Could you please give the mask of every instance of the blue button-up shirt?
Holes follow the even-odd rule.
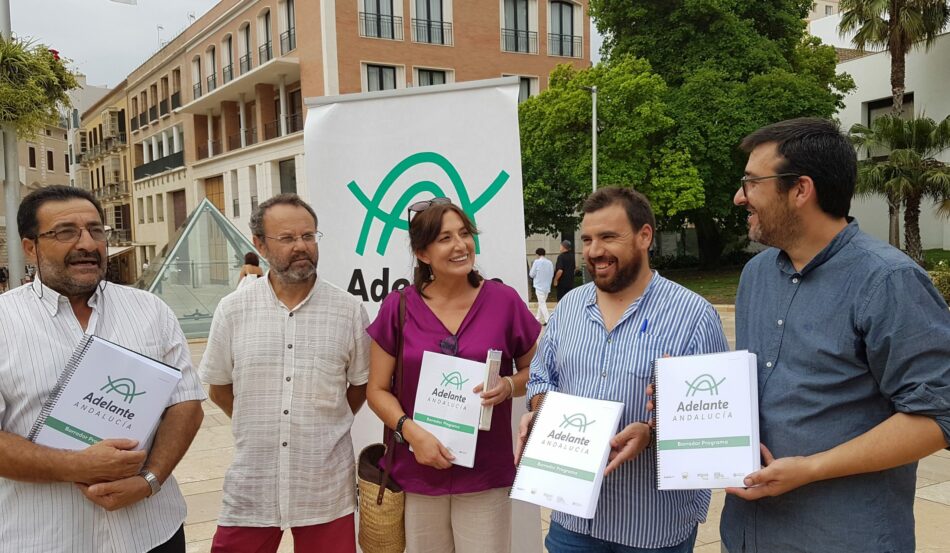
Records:
[[[777,458],[823,452],[867,432],[897,412],[932,416],[950,438],[950,313],[925,272],[901,252],[865,234],[853,220],[807,266],[797,272],[784,252],[770,248],[750,261],[742,272],[737,298],[737,347],[757,353],[761,440]],[[812,483],[783,495],[751,502],[728,496],[719,529],[729,552],[913,553],[915,546],[913,507],[917,463],[889,470]]]
[[[562,299],[552,315],[530,368],[528,398],[552,390],[585,397],[622,402],[624,409],[618,430],[631,423],[648,420],[645,389],[652,376],[652,361],[666,354],[677,356],[721,352],[729,349],[718,314],[708,301],[655,273],[643,295],[629,306],[613,329],[608,332],[597,304],[596,289],[592,283],[573,290]],[[551,519],[571,531],[608,541],[638,548],[660,548],[679,544],[688,538],[695,525],[705,519],[710,497],[709,490],[657,491],[654,451],[649,450],[623,465],[604,479],[595,517],[591,520],[554,512]]]

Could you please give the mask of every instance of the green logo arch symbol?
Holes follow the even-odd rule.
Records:
[[[442,197],[447,195],[436,183],[429,181],[420,181],[413,184],[402,194],[388,213],[380,208],[382,201],[398,178],[411,168],[422,164],[431,163],[441,168],[453,185],[461,207],[477,226],[476,215],[488,202],[492,200],[508,181],[511,176],[503,169],[484,191],[475,200],[471,199],[459,173],[451,163],[443,155],[433,152],[420,152],[409,156],[397,164],[384,178],[371,199],[362,191],[355,180],[348,183],[347,188],[367,211],[356,248],[357,255],[364,255],[372,224],[375,219],[381,220],[384,224],[376,250],[378,254],[384,255],[393,232],[397,229],[408,231],[408,221],[401,216],[418,194],[428,193],[435,197]],[[480,253],[478,237],[475,236],[476,253]]]
[[[684,381],[688,387],[687,396],[695,396],[697,391],[706,392],[711,396],[720,394],[718,388],[725,380],[725,376],[717,382],[713,376],[708,374],[703,374],[696,377],[691,383],[688,381]]]
[[[560,428],[565,429],[571,427],[575,427],[581,432],[586,432],[587,427],[595,423],[595,420],[588,421],[586,415],[582,413],[576,413],[570,416],[566,415],[563,415],[563,421],[560,426]]]
[[[111,380],[111,376],[107,376],[108,383],[101,387],[99,391],[104,391],[107,393],[115,393],[120,395],[126,403],[131,404],[135,397],[145,394],[145,391],[140,392],[136,392],[136,384],[131,378],[120,378],[115,380]]]
[[[468,382],[468,378],[463,380],[461,372],[455,371],[449,373],[442,373],[443,378],[441,386],[445,387],[452,386],[456,388],[457,390],[461,390],[464,383]]]

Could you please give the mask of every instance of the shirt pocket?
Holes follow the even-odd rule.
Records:
[[[347,384],[346,372],[348,361],[345,348],[339,347],[329,347],[325,341],[320,348],[310,341],[306,341],[298,347],[297,355],[303,356],[295,362],[296,368],[295,373],[299,388],[295,386],[296,397],[304,401],[324,405],[334,405],[340,401],[345,392]]]
[[[664,347],[660,339],[652,335],[644,333],[638,333],[633,339],[630,347],[626,348],[626,358],[620,363],[624,373],[639,380],[652,379],[654,367],[653,362],[665,354]]]

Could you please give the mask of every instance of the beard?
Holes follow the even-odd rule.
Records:
[[[755,227],[750,227],[748,235],[750,240],[766,246],[785,249],[794,243],[799,235],[800,221],[797,215],[783,204],[778,204],[766,213],[764,219],[761,212],[756,209],[756,216],[759,224]]]
[[[316,252],[312,255],[302,254],[292,257],[285,262],[282,260],[275,260],[271,262],[271,270],[277,278],[286,283],[294,284],[307,281],[315,275],[318,258]],[[308,263],[297,263],[300,261],[305,261]]]
[[[42,256],[38,256],[37,264],[39,277],[44,285],[66,297],[74,297],[91,295],[99,284],[105,277],[107,269],[107,264],[98,251],[87,252],[73,251],[66,256],[62,264],[56,264]],[[85,261],[92,261],[96,263],[99,269],[95,277],[85,274],[77,279],[68,274],[70,264]]]
[[[590,275],[593,275],[593,281],[596,287],[602,291],[608,293],[616,293],[622,291],[633,283],[636,279],[642,267],[643,259],[641,254],[637,252],[634,258],[628,262],[623,264],[616,258],[612,258],[612,260],[616,265],[616,270],[614,275],[610,277],[597,276],[595,266],[598,261],[605,260],[610,261],[611,258],[600,257],[586,261],[587,269]]]

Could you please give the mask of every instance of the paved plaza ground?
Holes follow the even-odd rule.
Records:
[[[186,532],[189,553],[209,553],[220,505],[223,478],[233,453],[233,443],[229,418],[209,401],[205,403],[205,419],[195,441],[175,472],[188,504],[188,517],[186,523]],[[917,553],[950,553],[950,451],[941,451],[921,461],[919,466],[915,510],[917,525]],[[724,496],[723,491],[715,491],[707,520],[699,529],[696,553],[720,553],[718,525]],[[719,310],[730,345],[734,346],[735,326],[734,312],[731,306],[719,306]],[[196,367],[205,348],[204,342],[194,342],[189,344]],[[280,552],[292,552],[291,536],[286,532]],[[549,512],[542,512],[542,535],[547,533]]]

